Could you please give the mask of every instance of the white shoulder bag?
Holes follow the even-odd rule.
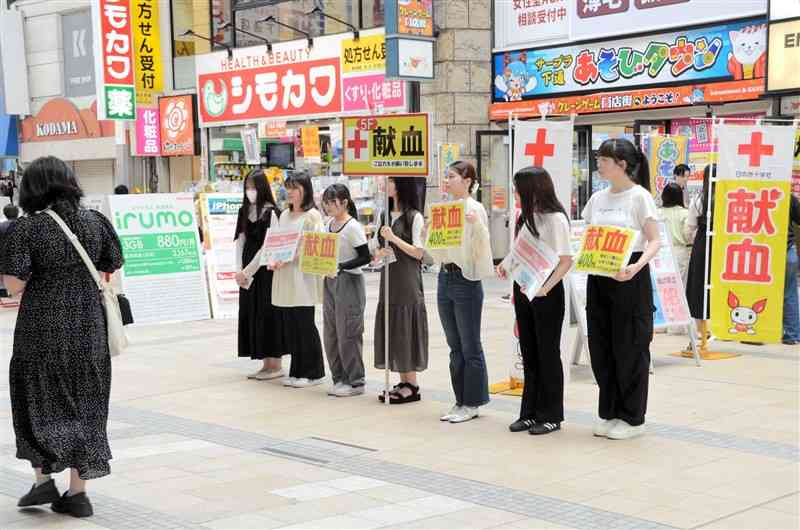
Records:
[[[109,351],[111,356],[116,356],[123,352],[128,345],[128,339],[124,329],[118,295],[110,284],[103,282],[96,268],[82,245],[75,234],[69,228],[58,214],[48,208],[44,213],[48,214],[60,227],[66,235],[82,259],[93,278],[102,296],[102,300],[106,316],[107,331]]]

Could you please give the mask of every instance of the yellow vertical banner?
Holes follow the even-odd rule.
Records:
[[[667,184],[674,181],[674,168],[680,164],[687,164],[689,157],[689,139],[685,136],[670,136],[652,135],[647,138],[648,152],[648,158],[650,166],[651,190],[654,196],[659,196]]]
[[[792,127],[768,126],[719,125],[718,129],[719,147],[714,206],[711,269],[710,313],[712,332],[718,339],[770,343],[780,342],[782,337],[783,302],[794,132]]]
[[[322,276],[333,276],[337,274],[338,266],[338,257],[339,233],[315,232],[304,232],[302,242],[300,262],[300,268],[303,273]]]
[[[450,202],[435,204],[431,206],[431,223],[426,244],[426,248],[434,250],[453,248],[460,248],[463,244],[465,221],[465,203],[461,201]]]
[[[320,159],[321,155],[321,150],[319,134],[319,127],[315,126],[301,127],[301,138],[303,153],[303,157],[307,159]]]
[[[160,40],[160,31],[159,0],[131,0],[133,23],[134,57],[136,92],[137,104],[149,105],[154,103],[154,93],[159,93],[163,91],[163,73]]]

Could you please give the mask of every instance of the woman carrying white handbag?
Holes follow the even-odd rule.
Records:
[[[101,213],[80,207],[82,192],[70,168],[54,156],[36,159],[25,171],[20,188],[20,205],[28,216],[19,220],[5,240],[5,251],[0,257],[0,270],[5,284],[12,293],[23,293],[15,330],[13,352],[9,371],[11,404],[18,458],[29,461],[35,470],[36,482],[17,504],[21,507],[52,503],[53,511],[79,517],[92,516],[93,510],[85,491],[85,481],[109,474],[111,454],[106,433],[111,377],[110,350],[118,354],[125,343],[115,295],[99,282],[98,271],[110,273],[120,268],[123,262],[120,242],[110,222]],[[69,490],[61,497],[50,474],[71,470]]]

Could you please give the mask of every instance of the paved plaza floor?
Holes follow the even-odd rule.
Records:
[[[8,398],[0,399],[0,528],[227,529],[372,529],[594,528],[649,529],[676,528],[799,529],[799,347],[784,346],[753,347],[716,342],[714,349],[741,352],[741,357],[695,365],[692,361],[668,355],[686,345],[686,337],[658,334],[652,346],[656,374],[651,377],[647,435],[625,442],[592,437],[591,428],[596,412],[597,389],[587,365],[574,366],[565,397],[566,419],[561,432],[539,437],[509,433],[507,426],[518,417],[519,397],[495,396],[477,420],[457,425],[440,422],[437,417],[452,404],[447,349],[435,305],[435,276],[425,275],[431,337],[430,368],[420,376],[423,398],[418,404],[383,406],[376,399],[384,374],[372,368],[372,336],[378,277],[370,274],[365,355],[369,391],[363,397],[328,398],[326,385],[304,390],[284,388],[279,381],[259,382],[244,378],[257,364],[236,358],[234,321],[208,321],[133,327],[134,346],[114,363],[110,425],[112,475],[88,483],[96,515],[83,521],[52,513],[48,508],[19,511],[15,504],[33,480],[27,463],[16,459]],[[507,378],[512,307],[501,299],[503,285],[493,281],[487,288],[482,331],[492,383]],[[0,390],[6,393],[15,314],[10,310],[0,310]],[[67,473],[56,476],[59,489],[67,488]]]

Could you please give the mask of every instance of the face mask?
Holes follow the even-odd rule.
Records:
[[[257,200],[258,193],[257,190],[253,190],[250,189],[246,190],[246,195],[248,199],[249,202],[255,204]]]

